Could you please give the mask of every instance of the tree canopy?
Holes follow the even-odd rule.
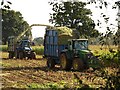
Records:
[[[2,9],[2,38],[3,44],[6,44],[6,42],[9,36],[18,36],[18,35],[29,27],[29,24],[25,21],[24,20],[21,13],[19,12],[15,12],[14,10],[10,10]],[[31,31],[30,31],[25,34],[29,36],[30,34],[31,36]]]
[[[8,0],[1,0],[1,8],[10,9],[10,5],[13,4]]]
[[[59,2],[61,3],[55,2],[49,2],[50,6],[51,4],[52,6],[53,13],[50,13],[50,22],[55,24],[55,26],[66,26],[70,28],[75,29],[79,32],[79,35],[94,37],[94,36],[98,36],[99,32],[98,31],[93,28],[95,28],[95,24],[93,20],[88,16],[92,14],[93,13],[89,10],[91,9],[87,9],[85,8],[86,4],[87,3],[79,2]]]

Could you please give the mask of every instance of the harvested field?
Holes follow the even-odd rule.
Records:
[[[36,89],[45,88],[79,88],[83,87],[88,88],[95,88],[104,87],[106,83],[106,79],[103,79],[102,76],[98,75],[100,74],[99,72],[101,71],[97,70],[92,70],[91,68],[85,71],[81,72],[67,71],[61,70],[59,66],[57,66],[57,64],[55,68],[51,70],[46,67],[46,60],[42,58],[42,57],[38,55],[37,58],[37,60],[18,60],[20,59],[14,60],[6,58],[7,54],[8,53],[4,52],[2,54],[0,53],[2,56],[2,62],[0,62],[1,68],[2,70],[2,74],[1,72],[0,77],[2,77],[2,86],[3,90],[5,88],[9,89],[12,88],[16,89],[17,88],[29,88],[27,89],[34,88],[38,88]]]

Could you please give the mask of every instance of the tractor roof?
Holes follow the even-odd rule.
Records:
[[[75,41],[88,41],[88,39],[69,39],[68,41],[72,40]]]

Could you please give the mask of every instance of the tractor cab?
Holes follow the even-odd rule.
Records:
[[[74,59],[74,57],[76,57],[80,58],[85,61],[86,59],[87,61],[88,57],[91,53],[89,49],[88,48],[88,39],[72,39],[68,40],[68,51],[72,53]]]
[[[88,50],[88,39],[72,39],[68,40],[68,49],[71,50]]]

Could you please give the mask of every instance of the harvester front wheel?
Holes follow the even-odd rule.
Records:
[[[73,61],[73,70],[78,71],[82,71],[84,69],[84,65],[82,60],[78,58],[75,58]]]
[[[60,65],[61,69],[66,70],[70,70],[71,68],[71,61],[67,59],[66,55],[64,54],[66,53],[62,53],[60,56]]]
[[[31,52],[31,59],[36,59],[36,53],[35,52]]]
[[[49,58],[48,57],[47,63],[47,67],[51,69],[55,67],[55,61],[53,59]]]

